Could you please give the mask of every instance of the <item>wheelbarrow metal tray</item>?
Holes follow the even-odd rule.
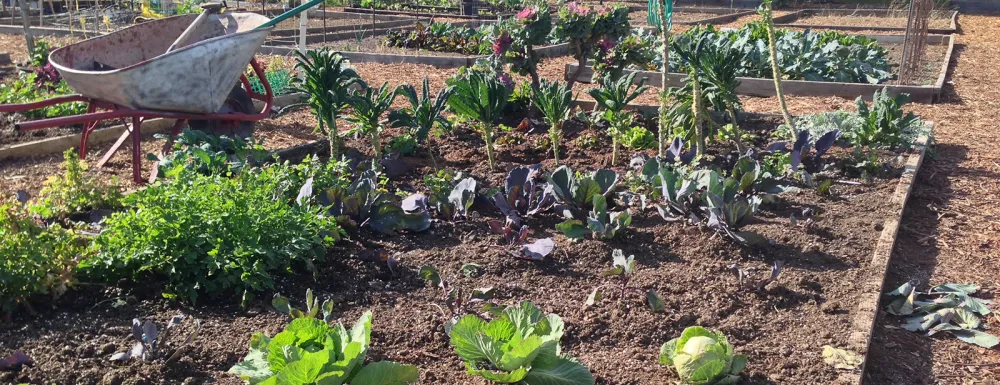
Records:
[[[269,21],[267,17],[253,13],[226,13],[212,15],[193,32],[188,41],[171,52],[166,52],[169,47],[199,15],[183,15],[146,22],[119,31],[66,46],[51,52],[49,60],[74,90],[84,96],[130,108],[193,113],[216,113],[220,108],[272,28],[256,30],[254,28]]]

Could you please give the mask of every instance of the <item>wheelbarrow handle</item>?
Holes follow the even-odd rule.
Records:
[[[269,28],[314,6],[320,4],[325,0],[312,0],[281,14],[267,22],[255,28],[256,29],[264,29]]]
[[[179,46],[187,41],[190,36],[204,21],[211,14],[220,12],[225,7],[221,4],[213,3],[207,3],[202,5],[203,11],[198,16],[171,45],[166,52],[170,52],[174,50]]]

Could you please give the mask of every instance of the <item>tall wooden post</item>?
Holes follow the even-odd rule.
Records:
[[[30,9],[28,6],[27,0],[18,0],[18,4],[20,8],[22,23],[28,51],[30,56],[30,52],[34,51],[34,40],[30,30],[30,23],[29,19]]]

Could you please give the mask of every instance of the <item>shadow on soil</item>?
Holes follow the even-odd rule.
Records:
[[[913,281],[921,291],[928,288],[930,275],[934,272],[940,252],[936,239],[940,222],[936,208],[948,205],[953,193],[949,177],[957,170],[957,165],[967,157],[967,150],[964,146],[938,145],[928,154],[918,174],[914,190],[906,207],[883,291],[889,291],[908,281]],[[932,339],[923,334],[906,331],[898,327],[903,319],[880,311],[873,333],[873,339],[868,356],[868,362],[864,380],[867,385],[928,384],[937,383],[932,373],[933,355],[931,349]],[[884,309],[888,302],[883,299],[879,307]]]

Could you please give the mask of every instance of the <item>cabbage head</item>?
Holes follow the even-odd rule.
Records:
[[[743,355],[734,355],[733,348],[721,332],[714,332],[699,326],[693,326],[685,329],[680,338],[676,338],[667,342],[661,347],[660,356],[660,363],[669,367],[673,367],[683,382],[692,385],[718,385],[735,384],[740,380],[739,372],[743,370],[747,363],[747,357]]]

